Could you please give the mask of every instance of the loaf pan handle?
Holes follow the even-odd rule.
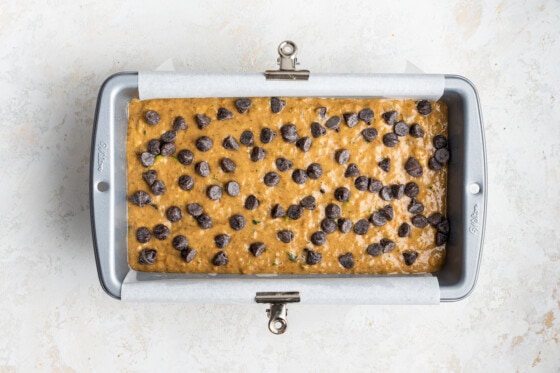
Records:
[[[450,236],[450,240],[457,240],[453,244],[462,246],[461,276],[459,281],[449,286],[441,286],[441,301],[456,301],[467,297],[474,289],[477,280],[482,254],[485,229],[487,202],[487,165],[483,123],[479,97],[475,87],[468,79],[455,75],[446,75],[444,96],[448,95],[461,98],[455,101],[460,103],[462,110],[462,119],[461,117],[463,135],[462,144],[452,143],[453,137],[451,126],[459,124],[450,122],[450,140],[452,159],[454,152],[462,154],[464,167],[458,180],[461,180],[459,198],[462,199],[460,215],[449,218],[462,221],[462,226],[456,228],[462,231],[462,238],[453,238],[453,230]]]
[[[90,161],[90,207],[93,243],[99,279],[104,290],[112,297],[120,299],[122,283],[129,269],[127,264],[126,247],[118,247],[126,241],[126,201],[123,197],[126,193],[126,170],[115,170],[115,165],[122,164],[121,159],[125,154],[125,148],[115,146],[115,138],[126,138],[127,118],[127,109],[129,100],[138,96],[138,80],[137,73],[120,73],[110,76],[101,87],[99,93],[93,127]]]

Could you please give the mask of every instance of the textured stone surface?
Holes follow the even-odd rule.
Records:
[[[427,371],[557,371],[560,366],[560,218],[560,130],[559,9],[557,1],[424,1],[421,5],[411,0],[370,6],[368,1],[355,1],[349,9],[343,2],[287,1],[284,8],[254,1],[234,1],[164,3],[59,1],[26,3],[9,1],[0,2],[0,146],[2,199],[0,261],[0,371],[158,371],[210,370],[294,371],[303,367],[321,371],[404,371],[408,368]],[[301,66],[316,72],[366,72],[396,69],[434,73],[455,73],[469,77],[478,87],[485,119],[489,169],[489,199],[486,241],[478,285],[472,296],[460,302],[433,306],[331,307],[291,305],[289,330],[281,337],[267,332],[264,306],[144,304],[126,304],[107,297],[98,283],[90,231],[88,196],[89,147],[97,92],[104,78],[115,72],[158,68],[162,63],[186,71],[261,71],[275,66],[277,43],[290,38],[299,45]]]

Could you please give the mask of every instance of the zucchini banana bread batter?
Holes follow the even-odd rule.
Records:
[[[127,144],[128,210],[128,255],[130,268],[141,271],[192,273],[274,274],[349,273],[374,274],[435,272],[443,265],[449,228],[446,212],[447,165],[450,155],[447,144],[447,107],[442,101],[336,98],[274,98],[213,98],[134,100],[130,103]]]

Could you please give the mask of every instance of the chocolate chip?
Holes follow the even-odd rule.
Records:
[[[344,149],[339,149],[341,150],[336,151],[335,155],[335,159],[337,162],[338,163],[342,165],[347,163],[348,162],[350,157],[350,153],[348,150]]]
[[[249,130],[245,130],[241,135],[240,137],[240,141],[243,145],[248,146],[253,146],[254,142],[254,137],[253,133]]]
[[[136,234],[136,238],[138,242],[143,243],[149,242],[152,236],[150,230],[146,227],[141,227],[137,229]]]
[[[398,116],[398,113],[395,111],[387,111],[389,112],[384,112],[382,115],[382,117],[387,124],[392,126],[396,120]]]
[[[370,178],[369,180],[368,189],[371,193],[376,193],[380,192],[383,187],[382,183],[378,180],[374,178]]]
[[[191,151],[187,149],[183,149],[177,154],[177,158],[179,162],[183,165],[187,166],[191,164],[192,163],[194,159],[194,155]]]
[[[176,146],[172,143],[164,143],[161,147],[161,155],[166,156],[171,156],[176,150]]]
[[[314,138],[317,138],[326,135],[326,131],[325,127],[324,127],[317,122],[313,122],[311,125],[311,133]]]
[[[400,121],[395,124],[393,129],[394,133],[398,136],[404,136],[408,135],[410,130],[408,125],[404,122],[402,121]]]
[[[280,129],[282,137],[286,142],[290,143],[294,143],[296,142],[298,138],[297,129],[295,125],[291,124],[285,124],[287,125],[283,125]]]
[[[202,162],[198,162],[195,166],[195,170],[200,176],[205,177],[209,176],[210,172],[210,168],[207,162],[205,161],[200,161]]]
[[[264,182],[266,186],[272,187],[276,186],[279,182],[280,180],[280,176],[275,172],[268,172],[264,177]]]
[[[436,246],[440,246],[445,244],[447,242],[448,238],[449,237],[445,234],[437,231],[435,241],[436,242]]]
[[[306,248],[304,250],[306,254],[306,264],[310,265],[314,265],[319,263],[322,259],[322,254]]]
[[[411,198],[412,198],[416,197],[419,193],[419,185],[414,182],[409,182],[405,185],[405,189],[404,194]]]
[[[435,151],[434,157],[438,163],[442,164],[446,164],[449,160],[450,159],[450,155],[449,151],[445,148],[442,148]]]
[[[303,209],[301,206],[297,205],[290,205],[287,211],[287,214],[289,218],[293,220],[297,220],[301,217],[303,213]]]
[[[183,175],[179,177],[178,182],[179,187],[183,190],[187,191],[192,190],[194,186],[194,182],[193,178],[187,175]]]
[[[337,204],[331,203],[327,205],[325,209],[325,216],[326,214],[327,218],[334,219],[338,218],[341,214],[342,213],[342,209]]]
[[[422,215],[419,214],[412,217],[411,222],[415,227],[422,228],[426,227],[428,225],[428,221],[426,217]]]
[[[429,224],[435,227],[436,226],[443,220],[443,215],[440,213],[437,212],[432,214],[428,217],[428,220]]]
[[[410,135],[415,138],[420,138],[424,137],[424,131],[420,125],[416,123],[415,123],[411,125],[409,132]]]
[[[432,111],[432,107],[430,102],[426,100],[421,100],[423,101],[418,102],[417,107],[418,112],[423,115],[429,115],[431,112]]]
[[[189,241],[184,235],[178,235],[173,238],[172,243],[173,248],[180,251],[188,247]]]
[[[409,236],[411,233],[411,228],[409,224],[405,222],[400,225],[398,229],[398,236],[402,238],[405,237]]]
[[[387,220],[385,216],[381,211],[376,211],[378,212],[374,212],[370,218],[370,221],[372,225],[377,227],[384,226],[387,222]]]
[[[290,243],[294,238],[294,234],[292,231],[288,230],[281,230],[277,232],[277,238],[281,241],[285,243]]]
[[[233,136],[230,135],[223,139],[222,145],[225,149],[230,150],[237,150],[239,149],[239,145],[237,141]]]
[[[393,199],[393,197],[392,190],[390,186],[383,186],[379,193],[380,197],[385,201],[389,201]]]
[[[223,171],[223,172],[230,173],[235,171],[236,169],[236,165],[234,161],[229,158],[225,157],[226,158],[222,158],[220,164]]]
[[[388,133],[383,136],[383,144],[387,147],[394,147],[398,145],[399,141],[398,137],[396,134],[392,133]]]
[[[383,214],[385,218],[389,221],[393,220],[394,216],[394,210],[392,206],[388,204],[381,209],[379,211]]]
[[[148,152],[154,155],[156,155],[160,154],[161,150],[161,143],[159,140],[155,139],[151,139],[148,143],[147,148]]]
[[[174,120],[172,126],[173,130],[178,131],[182,130],[186,130],[188,128],[187,124],[185,120],[182,116],[177,116]]]
[[[198,150],[202,152],[206,152],[213,148],[213,143],[212,139],[206,136],[201,136],[196,140],[195,145]]]
[[[447,139],[445,136],[441,135],[435,135],[433,139],[433,144],[436,149],[446,148],[447,146]]]
[[[170,234],[170,231],[168,227],[162,224],[159,224],[154,227],[153,232],[155,238],[159,240],[164,240],[168,238]]]
[[[131,203],[137,206],[142,207],[143,207],[149,204],[152,204],[152,200],[150,196],[146,192],[142,191],[137,191],[129,199]]]
[[[336,116],[333,116],[326,121],[325,126],[330,129],[333,130],[337,131],[339,130],[340,120],[341,122],[340,117]]]
[[[250,99],[244,98],[243,99],[239,99],[235,101],[235,106],[238,112],[238,113],[242,114],[247,112],[250,108],[252,106],[252,102]]]
[[[414,264],[418,256],[418,253],[416,252],[403,252],[403,254],[402,254],[406,265],[410,266]]]
[[[167,143],[174,142],[176,139],[177,135],[176,131],[167,131],[163,133],[161,137],[161,140]]]
[[[265,144],[267,144],[273,141],[276,136],[276,132],[273,131],[269,128],[263,128],[260,134],[260,141]]]
[[[211,119],[205,115],[203,114],[196,114],[195,119],[197,123],[199,129],[202,129],[206,127],[211,123]]]
[[[232,112],[225,108],[219,108],[217,112],[217,119],[220,120],[226,120],[230,119],[234,117]]]
[[[276,159],[275,164],[279,171],[283,172],[293,167],[293,163],[289,160],[285,158],[281,157]]]
[[[197,203],[191,203],[187,205],[187,211],[191,216],[196,217],[197,217],[203,214],[203,210],[202,206]]]
[[[193,261],[197,254],[197,252],[195,249],[188,247],[181,250],[181,257],[186,261],[184,262],[189,263],[192,261]]]
[[[346,269],[352,269],[354,266],[354,258],[352,253],[346,253],[348,254],[341,255],[338,259],[340,264]]]
[[[305,171],[301,169],[297,169],[292,172],[292,179],[295,183],[300,184],[304,184],[307,180],[307,176],[306,171]]]
[[[172,222],[176,222],[182,219],[182,213],[179,207],[175,206],[172,206],[167,209],[166,214],[167,219]]]
[[[355,163],[350,163],[345,171],[344,176],[348,178],[349,177],[354,177],[360,175],[360,171],[358,167]]]
[[[253,210],[257,209],[260,203],[256,196],[252,195],[249,195],[246,199],[244,205],[245,208],[249,210]]]
[[[417,159],[413,157],[409,157],[406,162],[404,166],[404,167],[408,174],[414,177],[419,177],[423,175],[423,171],[422,167]]]
[[[391,159],[387,157],[388,158],[383,158],[382,160],[378,162],[378,165],[383,171],[388,172],[390,171],[391,161]]]
[[[374,141],[377,137],[378,135],[378,131],[374,128],[367,128],[363,130],[362,129],[361,133],[364,138],[364,139],[366,142],[370,142]]]
[[[235,181],[228,181],[230,182],[226,183],[225,188],[227,194],[233,197],[237,196],[240,192],[240,188],[239,184]]]
[[[350,219],[344,218],[339,218],[337,222],[339,230],[343,233],[349,233],[352,227],[352,222]]]
[[[407,208],[408,211],[413,214],[419,214],[423,212],[424,210],[424,205],[414,198],[411,198],[411,200]]]
[[[337,228],[337,224],[334,219],[326,218],[322,220],[320,225],[322,230],[323,231],[328,234],[335,232]]]
[[[277,204],[273,206],[271,210],[271,217],[273,218],[277,218],[286,216],[286,213],[280,204]]]
[[[300,202],[300,206],[308,210],[315,210],[316,206],[316,201],[314,197],[312,196],[306,196],[308,197],[304,197]]]
[[[346,113],[342,115],[345,121],[347,126],[351,128],[355,127],[358,123],[358,115],[355,113]]]
[[[325,232],[321,231],[316,231],[318,232],[315,232],[311,235],[310,240],[311,241],[313,245],[318,246],[324,245],[326,242],[326,236]]]
[[[405,186],[402,184],[393,184],[392,186],[391,184],[392,195],[393,193],[393,198],[399,200],[404,196],[404,192]]]
[[[306,173],[309,178],[313,180],[319,179],[322,176],[323,172],[321,165],[317,163],[310,163],[307,168]]]
[[[208,187],[206,191],[207,197],[211,200],[219,200],[222,196],[222,189],[220,186],[216,185],[212,185]]]
[[[434,158],[436,157],[430,157],[429,161],[428,162],[428,167],[432,170],[437,171],[441,170],[443,166]]]
[[[252,149],[251,154],[251,159],[253,162],[257,162],[260,161],[265,158],[267,153],[266,152],[263,148],[256,146]]]
[[[436,227],[437,231],[442,233],[447,234],[449,233],[450,227],[448,219],[445,219],[445,218],[439,223],[438,223]]]
[[[213,222],[210,216],[206,214],[203,213],[197,217],[196,218],[198,224],[200,228],[204,229],[208,229],[212,228],[213,224]]]
[[[228,259],[227,253],[225,251],[221,251],[217,253],[212,260],[212,264],[215,266],[223,266],[227,265],[229,260]]]
[[[359,219],[354,225],[354,232],[359,235],[363,235],[367,233],[369,229],[369,224],[368,220],[364,219]]]
[[[230,217],[229,221],[230,227],[234,230],[238,231],[243,229],[245,227],[246,223],[245,218],[241,215],[237,214]]]
[[[369,255],[374,256],[379,256],[383,253],[383,249],[381,245],[378,243],[374,243],[367,246],[366,251]]]
[[[138,262],[140,263],[138,264],[144,264],[149,265],[154,264],[157,258],[157,251],[154,249],[142,249],[140,253]]]
[[[316,109],[316,111],[321,119],[326,119],[327,109],[326,107],[320,107]]]
[[[148,152],[143,152],[140,156],[140,160],[141,164],[145,167],[149,167],[153,165],[155,161],[155,157],[152,153]]]
[[[360,176],[356,178],[354,182],[354,186],[357,187],[355,188],[361,191],[366,191],[368,188],[369,183],[369,179],[365,176]]]
[[[335,199],[341,202],[345,202],[349,200],[350,196],[350,191],[346,188],[344,187],[340,187],[335,190],[334,195]]]
[[[312,142],[312,140],[308,137],[306,136],[301,138],[296,141],[296,146],[301,150],[304,152],[308,152],[310,149]]]
[[[157,196],[161,196],[167,189],[164,184],[163,181],[159,180],[155,180],[150,186],[150,190],[151,188],[153,194]]]
[[[250,244],[249,249],[249,251],[256,257],[260,256],[265,250],[266,249],[266,245],[262,242],[257,242]]]
[[[380,246],[381,244],[384,253],[387,253],[391,251],[396,247],[396,243],[394,241],[384,238],[383,237],[380,241]]]
[[[271,109],[272,113],[278,113],[282,111],[286,105],[286,101],[284,100],[282,100],[276,97],[272,97],[271,100]]]
[[[360,119],[366,123],[368,125],[370,125],[371,124],[374,117],[374,113],[371,109],[367,108],[365,108],[360,111],[358,115]]]
[[[215,244],[217,248],[222,249],[226,247],[229,243],[231,239],[231,237],[227,234],[219,234],[214,237]]]
[[[146,182],[150,187],[157,179],[158,174],[157,173],[155,170],[149,170],[143,173],[142,172],[142,177]]]
[[[145,119],[147,123],[151,125],[155,125],[159,123],[160,121],[160,116],[157,112],[152,110],[148,110],[145,114]]]

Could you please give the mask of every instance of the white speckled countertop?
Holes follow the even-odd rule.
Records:
[[[556,1],[414,1],[388,2],[294,1],[270,2],[249,1],[183,2],[88,1],[63,1],[27,2],[6,0],[0,3],[0,142],[2,213],[0,217],[0,371],[259,371],[451,371],[558,371],[560,367],[560,127],[560,68],[560,3]],[[264,306],[157,304],[128,304],[109,298],[99,285],[93,253],[88,204],[89,151],[97,90],[104,79],[112,73],[156,68],[166,62],[183,71],[254,72],[273,67],[277,44],[287,38],[299,43],[301,66],[316,72],[370,72],[389,65],[388,61],[410,61],[408,68],[433,73],[455,73],[469,77],[478,86],[483,108],[488,153],[489,197],[486,242],[478,284],[472,295],[463,301],[435,306],[290,306],[289,331],[280,337],[267,332]]]

